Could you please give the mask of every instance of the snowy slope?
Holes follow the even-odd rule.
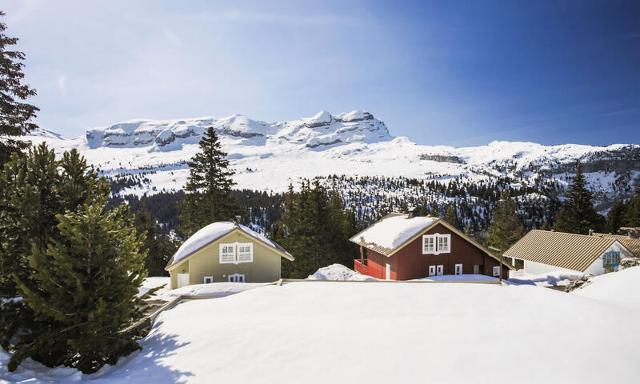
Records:
[[[457,177],[479,180],[517,174],[533,179],[537,176],[554,177],[564,182],[571,173],[567,173],[577,159],[597,165],[588,169],[587,177],[594,190],[610,193],[620,186],[629,185],[640,173],[640,145],[614,145],[603,147],[571,144],[550,146],[524,142],[492,142],[483,146],[459,148],[435,145],[419,145],[404,137],[392,137],[384,123],[368,112],[356,111],[334,115],[323,110],[314,116],[291,121],[269,123],[238,115],[217,119],[213,117],[169,120],[133,120],[88,130],[84,137],[65,139],[49,132],[35,134],[26,138],[35,143],[47,141],[59,151],[76,147],[107,176],[142,174],[151,182],[122,191],[138,194],[180,189],[185,182],[187,174],[186,162],[197,150],[197,143],[208,125],[215,128],[236,172],[237,188],[284,191],[290,182],[304,177],[327,176],[334,174],[361,176],[401,176],[429,180],[447,180]],[[631,166],[617,166],[622,161]]]
[[[605,303],[611,303],[618,305],[640,310],[640,289],[629,289],[633,286],[640,280],[640,267],[633,267],[614,273],[610,273],[595,277],[590,284],[581,289],[574,291],[574,294],[599,300]]]
[[[505,286],[482,284],[439,284],[354,282],[350,283],[308,282],[258,288],[224,298],[186,302],[160,315],[153,330],[142,342],[143,350],[96,375],[81,377],[68,370],[49,370],[33,364],[11,376],[0,369],[0,377],[8,380],[49,379],[53,382],[84,381],[95,383],[129,382],[134,383],[324,383],[508,383],[637,383],[640,372],[637,357],[640,353],[640,334],[633,332],[618,333],[611,326],[633,323],[640,314],[638,305],[633,309],[593,299],[531,286]],[[624,279],[625,290],[639,291],[638,279]],[[607,290],[608,282],[603,281],[600,288]],[[0,352],[0,364],[7,357]],[[603,370],[603,355],[608,357]]]

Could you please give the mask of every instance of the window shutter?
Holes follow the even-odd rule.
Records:
[[[245,263],[252,262],[253,260],[253,243],[239,243],[238,245],[237,258],[237,262],[240,263]]]

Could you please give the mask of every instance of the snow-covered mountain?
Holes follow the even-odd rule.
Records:
[[[374,118],[369,112],[355,111],[334,116],[324,110],[312,117],[286,122],[267,123],[262,121],[253,120],[242,115],[235,115],[225,118],[217,119],[209,117],[201,118],[157,121],[151,120],[133,120],[114,124],[105,128],[96,128],[86,131],[86,141],[90,148],[108,147],[113,148],[131,148],[148,147],[153,151],[170,151],[180,149],[186,144],[197,144],[207,127],[213,126],[221,135],[236,139],[243,145],[265,145],[268,141],[272,143],[290,143],[310,148],[316,148],[355,142],[370,143],[392,139],[383,122]]]
[[[281,191],[299,178],[334,175],[407,177],[416,179],[445,181],[457,178],[479,181],[507,177],[519,179],[553,178],[565,183],[572,173],[575,162],[579,160],[584,164],[591,187],[605,199],[621,193],[629,193],[640,174],[640,144],[617,144],[604,147],[572,144],[548,146],[526,142],[492,142],[486,145],[460,148],[440,145],[419,145],[404,137],[393,137],[384,123],[366,111],[355,111],[335,115],[322,111],[312,117],[289,121],[269,123],[238,115],[217,119],[213,117],[170,120],[133,120],[114,124],[106,127],[89,129],[83,137],[66,139],[48,131],[37,132],[26,138],[34,142],[46,141],[59,151],[77,147],[105,176],[120,178],[130,175],[144,175],[145,183],[125,189],[122,193],[151,193],[182,188],[188,172],[186,162],[197,150],[197,144],[206,128],[214,126],[236,172],[235,179],[238,188]]]

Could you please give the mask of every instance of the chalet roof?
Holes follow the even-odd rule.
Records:
[[[265,236],[243,225],[228,221],[212,223],[200,229],[185,241],[171,258],[166,268],[170,267],[189,257],[201,249],[235,230],[238,230],[264,245],[273,249],[283,257],[292,260],[295,258],[279,245]]]
[[[612,245],[618,241],[613,238],[540,230],[532,230],[502,254],[504,256],[551,265],[561,268],[579,271],[584,271]]]
[[[426,231],[438,224],[442,225],[496,260],[501,261],[500,258],[494,255],[479,244],[454,227],[438,217],[424,216],[412,216],[408,214],[400,213],[393,213],[384,217],[369,227],[350,238],[350,241],[357,244],[389,257],[413,241]],[[503,263],[506,267],[511,268],[509,264]]]
[[[369,247],[379,253],[385,255],[389,255],[398,249],[415,236],[430,227],[439,220],[437,217],[419,216],[411,217],[407,214],[393,213],[384,217],[380,220],[364,230],[350,238],[352,242]]]
[[[594,233],[593,236],[598,236],[600,237],[616,239],[636,257],[640,257],[640,238],[632,238],[626,235],[611,234],[599,233]]]

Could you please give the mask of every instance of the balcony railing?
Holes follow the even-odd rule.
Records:
[[[365,259],[363,264],[360,260],[361,259],[354,259],[354,270],[361,274],[368,275],[368,268],[366,264],[366,259]]]

